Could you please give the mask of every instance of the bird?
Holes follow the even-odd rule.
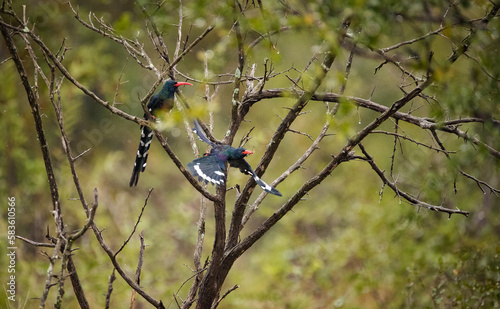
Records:
[[[146,106],[156,122],[161,110],[167,112],[173,108],[174,104],[174,96],[177,91],[179,86],[184,85],[188,85],[192,86],[192,84],[187,82],[178,82],[174,80],[168,80],[164,85],[160,92],[153,95]],[[129,185],[132,187],[137,185],[140,173],[145,171],[148,156],[148,152],[152,141],[153,133],[151,128],[147,126],[141,126],[141,136],[132,174]],[[146,114],[144,114],[144,118],[146,118]]]
[[[256,183],[266,192],[278,196],[283,196],[278,190],[264,182],[261,178],[257,176],[249,164],[244,158],[248,155],[255,152],[242,148],[235,148],[231,146],[215,143],[209,140],[202,129],[197,120],[194,120],[194,125],[193,132],[196,133],[200,140],[208,144],[212,147],[209,152],[187,164],[189,171],[200,181],[217,185],[222,185],[225,181],[226,177],[225,172],[226,164],[224,163],[228,162],[230,166],[239,168],[240,172],[252,176]]]

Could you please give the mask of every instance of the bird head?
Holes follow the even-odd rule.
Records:
[[[170,80],[166,82],[163,88],[168,94],[172,94],[172,97],[174,93],[177,92],[178,87],[182,85],[188,85],[192,86],[192,84],[187,82],[178,82],[174,80]]]
[[[252,154],[255,152],[246,149],[244,148],[236,148],[238,149],[234,149],[232,157],[234,157],[236,159],[242,158],[248,155],[248,154]]]

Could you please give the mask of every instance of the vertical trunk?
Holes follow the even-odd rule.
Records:
[[[215,221],[215,239],[210,264],[200,286],[196,308],[199,309],[211,308],[218,300],[222,284],[224,282],[225,276],[220,276],[224,252],[226,234],[225,221],[225,199],[226,187],[225,184],[217,187],[217,191],[218,201],[214,203]],[[222,273],[228,274],[227,271]]]

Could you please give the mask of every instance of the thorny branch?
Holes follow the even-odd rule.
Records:
[[[140,248],[138,262],[135,275],[135,281],[139,286],[140,284],[140,277],[141,275],[144,258],[144,252],[145,248],[144,239],[144,231],[142,231],[139,236],[140,238]],[[135,301],[136,297],[136,291],[134,290],[133,289],[132,293],[130,305],[130,308],[134,308]]]
[[[406,135],[404,135],[397,133],[380,130],[375,130],[370,133],[372,134],[383,134],[392,136],[409,141],[417,145],[422,146],[435,151],[450,154],[456,153],[456,151],[449,151],[432,146],[418,141]]]
[[[392,118],[412,124],[426,130],[437,130],[454,134],[459,137],[476,145],[483,145],[495,158],[500,158],[500,151],[459,129],[458,125],[462,123],[483,123],[490,121],[497,125],[500,121],[496,119],[489,120],[481,118],[473,117],[460,119],[450,120],[439,122],[431,118],[424,118],[398,111],[390,115]],[[341,103],[342,104],[349,102],[361,107],[380,113],[386,112],[388,107],[370,100],[351,96],[344,96],[334,93],[317,93],[312,95],[311,100],[316,101]],[[247,104],[254,104],[262,100],[280,97],[296,97],[302,95],[304,91],[281,88],[263,90],[261,93],[253,93],[245,99]]]
[[[317,137],[311,145],[297,161],[293,164],[275,180],[270,185],[275,186],[282,182],[289,176],[294,172],[302,167],[303,163],[309,158],[314,151],[319,149],[319,145],[323,138],[327,136],[327,132],[330,126],[329,121],[327,121],[320,132]],[[258,197],[254,203],[250,206],[248,211],[245,214],[242,220],[241,229],[245,225],[250,218],[253,213],[258,210],[259,205],[261,204],[264,198],[267,194],[266,192],[262,192]]]
[[[239,286],[234,286],[219,298],[221,282],[217,276],[224,277],[234,261],[257,241],[306,195],[332,173],[339,164],[357,158],[365,159],[382,181],[383,186],[387,185],[401,198],[416,206],[447,213],[469,215],[466,211],[449,209],[423,202],[398,188],[395,181],[391,183],[360,142],[367,136],[374,133],[392,135],[395,139],[395,143],[401,139],[444,153],[447,157],[454,152],[446,150],[435,131],[453,134],[476,145],[483,145],[495,158],[500,158],[500,151],[458,128],[465,123],[482,123],[490,121],[498,127],[500,120],[474,117],[437,122],[433,119],[419,117],[399,111],[406,104],[423,93],[432,81],[432,75],[418,77],[406,69],[397,56],[391,56],[386,53],[442,33],[456,24],[448,24],[417,38],[373,51],[385,60],[376,70],[389,63],[414,80],[415,87],[389,107],[364,99],[344,95],[345,81],[339,93],[318,93],[319,88],[331,67],[336,55],[327,49],[322,65],[322,71],[308,90],[302,90],[298,83],[302,75],[295,80],[289,79],[293,84],[291,88],[264,89],[267,80],[274,76],[272,68],[268,71],[266,61],[264,76],[255,78],[255,67],[251,67],[249,75],[244,75],[246,52],[262,40],[291,29],[287,27],[262,35],[245,48],[245,35],[236,19],[233,28],[238,46],[238,64],[235,73],[222,74],[217,77],[229,76],[229,81],[205,82],[207,86],[206,97],[210,98],[208,86],[233,83],[231,121],[224,142],[232,145],[235,134],[248,111],[256,103],[262,100],[283,97],[295,97],[296,101],[276,131],[255,172],[260,176],[265,172],[287,132],[295,132],[290,127],[310,101],[335,102],[335,107],[327,118],[332,116],[342,102],[351,102],[360,107],[378,112],[379,116],[348,140],[342,150],[329,161],[319,173],[307,181],[271,216],[246,238],[241,241],[239,233],[267,194],[262,192],[245,214],[245,208],[255,185],[253,179],[249,180],[237,198],[227,239],[225,223],[225,187],[219,188],[216,195],[210,193],[187,171],[162,134],[155,129],[155,135],[169,156],[192,186],[208,199],[214,202],[216,221],[216,238],[210,264],[202,266],[201,259],[205,229],[206,204],[202,199],[198,229],[198,238],[194,257],[195,269],[194,280],[188,296],[181,306],[187,309],[196,301],[197,290],[207,292],[200,301],[206,301],[210,293],[217,298],[211,305],[214,309],[227,295]],[[121,247],[115,252],[107,245],[93,220],[97,206],[97,189],[94,194],[95,202],[92,208],[87,204],[74,165],[79,156],[73,157],[70,142],[64,129],[60,96],[61,78],[58,83],[55,78],[56,70],[83,92],[112,113],[141,125],[155,126],[148,121],[129,115],[100,98],[76,80],[62,63],[66,49],[64,41],[59,52],[54,54],[34,32],[28,28],[27,22],[16,16],[11,9],[8,13],[20,23],[17,27],[4,22],[0,16],[0,26],[28,96],[44,158],[54,206],[54,216],[57,235],[52,244],[38,243],[19,236],[17,237],[35,246],[55,248],[52,257],[47,255],[50,263],[40,307],[44,307],[52,283],[55,261],[60,258],[59,251],[63,253],[59,277],[58,308],[63,295],[64,271],[66,263],[70,277],[77,272],[70,269],[71,259],[71,243],[91,228],[103,250],[107,253],[114,267],[126,282],[134,289],[132,303],[137,292],[156,308],[163,308],[162,302],[153,298],[140,287],[140,274],[144,249],[144,241],[141,233],[141,247],[135,280],[126,274],[116,258],[135,232],[151,194],[150,190],[132,232]],[[44,135],[37,102],[39,76],[47,83],[61,133],[63,148],[66,153],[78,194],[88,220],[83,229],[70,236],[64,229],[57,188]],[[113,28],[90,12],[88,22],[83,21],[76,10],[69,4],[77,20],[86,27],[122,45],[141,67],[155,72],[157,80],[141,102],[143,106],[167,75],[173,78],[175,74],[188,76],[175,68],[185,55],[215,28],[212,24],[188,46],[188,36],[181,50],[183,18],[182,5],[180,0],[177,42],[172,62],[161,34],[144,7],[138,5],[149,20],[155,36],[148,30],[148,34],[156,50],[168,65],[160,70],[153,63],[138,40],[132,40],[116,35]],[[11,36],[8,30],[22,36],[35,68],[34,85],[30,84],[13,42],[8,40]],[[271,184],[277,185],[302,166],[328,134],[329,124],[328,118],[320,133],[301,157]],[[422,143],[398,132],[398,121],[404,121],[431,132],[439,148]],[[466,53],[479,26],[475,25],[460,46],[454,50],[449,59],[452,63]],[[37,63],[29,38],[40,47],[51,71],[50,80]],[[495,3],[493,9],[483,18],[468,22],[484,26],[498,13],[499,5]],[[396,132],[392,133],[376,129],[389,118],[396,119]],[[474,181],[483,190],[483,185],[496,194],[500,191],[461,170],[461,174]],[[351,51],[345,76],[346,82],[353,57],[360,48],[350,42]],[[105,307],[109,307],[115,270],[109,280]],[[244,6],[237,1],[233,4],[242,16],[249,3]],[[321,54],[314,54],[303,73],[316,61],[321,58]],[[357,145],[366,157],[354,157],[353,150]],[[225,273],[217,274],[213,270],[227,266]],[[247,88],[244,95],[240,96],[245,80]],[[346,47],[343,34],[340,46]],[[262,14],[265,12],[260,1],[258,1]],[[258,81],[258,85],[254,88],[253,81]]]
[[[196,247],[194,253],[193,258],[195,269],[194,279],[188,294],[186,298],[183,302],[181,308],[185,309],[190,308],[194,301],[195,301],[197,292],[200,284],[203,278],[203,273],[206,269],[206,265],[202,266],[201,261],[203,247],[205,235],[205,224],[207,205],[203,198],[201,199],[200,216],[197,225],[198,226]]]
[[[88,308],[88,304],[81,289],[76,271],[70,255],[70,246],[67,241],[75,240],[82,235],[88,227],[92,228],[99,242],[108,254],[113,264],[125,281],[147,300],[158,308],[163,308],[162,302],[156,300],[150,296],[124,272],[114,257],[114,253],[105,243],[100,232],[92,220],[97,203],[93,207],[91,212],[88,212],[88,205],[84,198],[79,180],[74,167],[74,159],[71,153],[68,140],[65,133],[62,121],[62,111],[60,103],[58,104],[52,99],[63,139],[63,148],[66,152],[73,176],[76,188],[79,193],[81,202],[89,219],[86,226],[81,231],[67,239],[65,233],[63,226],[57,191],[57,187],[52,170],[52,166],[45,139],[35,94],[31,90],[28,79],[21,62],[17,62],[20,75],[25,84],[26,92],[33,111],[38,134],[47,169],[47,173],[52,190],[52,196],[54,200],[54,216],[57,222],[58,232],[59,237],[57,237],[53,255],[50,259],[50,265],[47,274],[47,279],[40,306],[44,308],[50,287],[52,287],[51,280],[53,275],[54,263],[58,256],[58,252],[63,251],[63,256],[67,256],[67,261],[61,265],[67,266],[69,274],[72,279],[73,288],[78,296],[81,308]],[[31,36],[42,48],[46,56],[53,61],[54,65],[66,76],[72,78],[56,57],[48,50],[40,39],[30,32]],[[0,28],[5,39],[13,54],[14,60],[18,59],[14,43],[10,40],[10,35],[1,23]],[[52,79],[49,83],[51,91],[51,98],[54,98],[53,94],[57,92],[58,88],[53,89],[54,81],[54,67],[52,67]],[[58,299],[55,306],[60,307],[63,292],[61,280],[59,286]],[[60,272],[60,280],[65,279]],[[67,251],[62,248],[67,245]],[[95,197],[97,201],[97,192]]]
[[[124,46],[127,51],[136,61],[139,65],[145,69],[149,70],[153,70],[158,77],[161,75],[160,72],[154,65],[144,49],[144,46],[137,41],[137,39],[134,41],[122,37],[115,34],[113,28],[104,22],[103,18],[98,18],[91,12],[89,12],[89,23],[82,20],[79,14],[78,10],[75,10],[70,1],[68,4],[74,15],[77,20],[83,25],[89,29],[120,44]],[[99,28],[94,25],[93,20],[94,20],[99,24]],[[146,62],[145,65],[139,58],[143,58]]]
[[[2,18],[0,15],[0,30],[5,40],[7,46],[15,63],[24,88],[28,97],[28,101],[31,107],[34,120],[35,126],[43,157],[50,188],[53,205],[53,213],[55,221],[56,230],[58,234],[56,244],[47,275],[47,279],[44,292],[41,300],[40,307],[44,308],[49,289],[52,286],[50,280],[51,279],[55,260],[60,252],[64,250],[65,241],[64,236],[64,225],[60,205],[58,189],[52,166],[49,149],[45,135],[39,109],[38,99],[38,94],[32,90],[27,74],[11,35],[5,26]],[[66,265],[69,271],[75,294],[82,308],[88,308],[88,304],[79,280],[73,260],[70,256]],[[37,87],[34,87],[35,91],[37,91]]]
[[[116,279],[115,273],[116,269],[114,267],[113,270],[108,282],[108,288],[106,296],[105,308],[108,309],[110,308],[111,295],[113,291],[113,283]]]
[[[116,257],[124,248],[128,243],[132,237],[134,235],[138,225],[139,224],[145,209],[148,203],[148,201],[150,197],[153,190],[153,188],[150,188],[148,192],[148,194],[146,198],[143,206],[136,222],[134,225],[133,229],[129,236],[128,237],[124,242],[120,248],[116,251],[115,256]]]
[[[148,33],[150,38],[154,45],[157,52],[158,52],[168,65],[170,65],[170,59],[168,53],[168,49],[158,28],[154,22],[153,23],[152,17],[147,11],[145,7],[138,2],[140,1],[135,1],[141,11],[148,20],[150,25],[152,27],[156,37],[156,40],[152,37],[152,35],[148,27]],[[173,71],[168,74],[171,77],[173,77]],[[157,40],[158,40],[158,44],[156,41]]]
[[[487,187],[490,191],[496,195],[500,194],[500,190],[493,187],[485,182],[480,180],[465,172],[460,168],[457,167],[458,171],[464,176],[476,182],[476,183],[479,188],[483,193],[483,194],[487,193],[483,190],[482,186],[483,186]],[[447,158],[450,159],[449,152],[447,152],[444,145],[437,134],[436,130],[431,130],[432,135],[434,139],[439,146],[442,151],[444,151]]]
[[[395,183],[391,182],[385,177],[384,173],[375,163],[373,159],[369,154],[361,143],[358,146],[366,157],[368,162],[372,168],[377,174],[384,184],[388,186],[399,196],[403,198],[412,204],[418,207],[422,207],[426,208],[430,210],[443,212],[447,213],[451,216],[453,214],[461,214],[466,216],[470,215],[468,211],[463,211],[459,209],[450,209],[440,206],[433,205],[423,202],[419,200],[413,196],[405,192],[398,189]]]

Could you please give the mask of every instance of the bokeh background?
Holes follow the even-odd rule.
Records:
[[[400,188],[429,203],[471,211],[469,218],[422,210],[401,201],[388,187],[379,195],[383,184],[365,161],[345,162],[234,265],[223,292],[237,283],[240,287],[221,303],[220,308],[493,308],[500,307],[500,238],[499,197],[459,174],[459,168],[499,189],[500,163],[486,151],[456,137],[440,135],[448,150],[456,152],[450,158],[403,140],[397,147],[393,174]],[[78,160],[76,166],[88,200],[93,200],[94,187],[99,190],[99,206],[96,221],[107,243],[116,251],[130,234],[150,187],[154,189],[137,230],[144,232],[147,247],[140,286],[174,309],[173,293],[184,298],[189,288],[192,264],[201,199],[154,139],[146,171],[135,188],[128,187],[140,133],[138,125],[111,114],[66,81],[61,90],[65,126],[76,154],[92,149]],[[277,72],[288,71],[270,80],[265,88],[290,87],[289,77],[297,78],[315,51],[346,17],[351,15],[362,46],[381,48],[418,37],[438,28],[449,3],[445,1],[281,1],[263,4],[270,13],[264,19],[258,9],[248,9],[242,28],[247,29],[246,44],[285,23],[295,28],[263,41],[247,54],[247,65],[257,63],[257,75],[262,73],[266,58]],[[497,17],[474,38],[469,54],[450,67],[446,59],[470,30],[465,20],[483,17],[492,5],[487,1],[459,1],[444,21],[456,25],[438,35],[398,50],[404,58],[413,55],[425,58],[430,50],[435,52],[436,83],[424,92],[436,100],[417,100],[403,111],[440,120],[486,115],[499,119],[499,25]],[[69,48],[63,62],[74,77],[101,97],[130,114],[143,115],[139,101],[157,79],[153,73],[140,67],[122,46],[80,25],[65,1],[29,1],[25,9],[38,34],[53,51],[57,51],[64,37]],[[12,60],[0,64],[0,163],[0,191],[4,206],[0,212],[5,219],[8,195],[17,198],[16,234],[43,243],[47,231],[54,232],[50,192],[30,109]],[[208,58],[209,80],[227,80],[238,64],[229,3],[222,1],[183,1],[184,34],[192,40],[214,21],[217,28],[176,67],[180,71],[200,81],[205,77],[203,62]],[[285,197],[268,196],[242,233],[249,234],[345,145],[347,139],[375,118],[377,114],[346,103],[331,122],[330,135],[301,169],[277,187]],[[361,54],[355,55],[345,94],[370,99],[387,106],[402,96],[400,86],[412,82],[389,63],[374,73],[383,60]],[[63,217],[70,231],[84,226],[86,217],[78,200],[61,142],[58,128],[45,86],[40,86],[40,105],[61,196]],[[113,27],[118,34],[141,41],[159,69],[163,63],[154,50],[145,27],[145,19],[135,1],[71,1],[84,20],[90,11]],[[38,308],[49,262],[40,252],[51,250],[36,248],[17,240],[17,303],[7,302],[5,292],[0,293],[0,308]],[[103,307],[112,266],[91,232],[75,243],[74,260],[92,309]],[[285,98],[259,102],[252,108],[235,141],[255,126],[246,147],[256,152],[247,159],[254,167],[293,99]],[[223,137],[230,117],[232,85],[220,85],[210,107],[204,102],[205,85],[196,82],[194,87],[182,87],[182,92],[196,110],[214,112],[214,137]],[[270,182],[287,169],[312,143],[305,135],[288,133],[263,179]],[[176,43],[179,3],[171,0],[160,3],[139,1],[151,14],[172,52]],[[181,117],[171,117],[163,133],[185,165],[195,158]],[[291,128],[316,136],[327,119],[325,103],[312,101]],[[383,134],[371,134],[363,143],[382,169],[390,171],[395,139]],[[343,80],[349,50],[342,49],[321,89],[338,93]],[[461,129],[499,149],[500,129],[489,122],[465,126]],[[139,249],[139,239],[137,234],[119,256],[120,263],[132,275],[135,271]],[[112,296],[112,309],[129,305],[131,290],[121,278],[116,279]],[[213,213],[209,204],[202,262],[210,256],[214,228]],[[416,127],[400,122],[401,130],[418,140],[432,145],[432,136]],[[229,174],[229,185],[244,184],[248,177],[232,169]],[[64,302],[66,309],[77,306],[68,280]],[[408,66],[416,75],[425,73],[423,59]],[[2,40],[0,62],[10,57]],[[321,20],[331,29],[315,29],[314,20]],[[314,76],[314,66],[303,78],[305,83]],[[137,309],[150,306],[138,296]],[[394,123],[388,121],[381,130],[393,131]],[[2,282],[7,278],[6,267],[0,267]],[[0,220],[0,230],[7,231],[6,220]],[[0,254],[1,265],[7,265],[6,254]],[[234,198],[234,191],[228,193],[228,206]],[[32,67],[24,49],[25,66]],[[20,13],[22,2],[13,7]]]

